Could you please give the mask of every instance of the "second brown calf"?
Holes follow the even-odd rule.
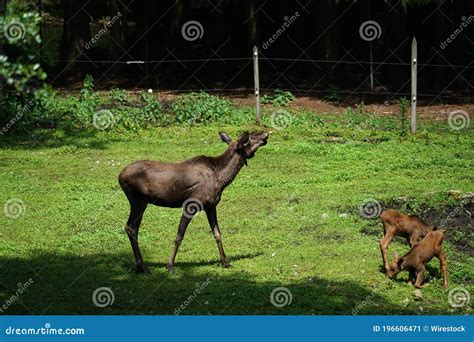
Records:
[[[415,287],[420,288],[423,286],[425,268],[425,264],[430,261],[433,257],[437,257],[440,261],[440,267],[441,273],[444,279],[444,287],[448,288],[446,265],[446,258],[442,246],[441,247],[444,237],[443,231],[434,228],[434,230],[427,233],[423,240],[417,244],[413,246],[409,252],[399,259],[397,254],[395,254],[395,259],[387,271],[388,276],[392,278],[397,274],[405,269],[409,269],[409,283],[412,284],[415,279]]]
[[[411,247],[422,240],[427,233],[432,230],[434,226],[424,223],[418,216],[412,215],[406,215],[390,208],[389,210],[383,211],[380,216],[384,227],[384,235],[380,242],[380,247],[385,269],[387,272],[390,266],[387,255],[389,245],[395,236],[401,236],[406,238]]]

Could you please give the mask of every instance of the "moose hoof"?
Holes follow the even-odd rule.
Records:
[[[149,273],[149,271],[147,267],[144,263],[140,263],[136,264],[134,269],[136,273]]]
[[[166,269],[167,269],[169,273],[174,273],[174,269],[173,265],[169,264],[166,265]]]

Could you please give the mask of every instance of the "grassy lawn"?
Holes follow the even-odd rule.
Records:
[[[224,130],[234,138],[243,131],[259,129],[250,125],[153,128],[136,133],[85,132],[73,135],[62,132],[39,132],[21,137],[2,138],[0,154],[0,202],[21,198],[25,206],[24,214],[15,219],[1,215],[0,246],[0,305],[10,299],[31,277],[32,283],[2,314],[176,314],[258,314],[472,314],[471,307],[453,308],[448,302],[448,292],[442,288],[437,258],[428,265],[427,283],[420,300],[415,300],[414,289],[406,284],[407,272],[401,273],[396,280],[389,280],[381,271],[381,259],[378,242],[383,230],[380,221],[363,219],[359,214],[359,206],[370,197],[386,205],[390,203],[409,212],[439,211],[438,220],[443,220],[443,207],[455,208],[460,195],[473,190],[474,133],[471,127],[452,132],[445,122],[422,122],[420,134],[399,138],[397,118],[365,118],[359,115],[327,116],[298,112],[289,128],[274,131],[267,146],[262,147],[223,194],[218,213],[225,248],[233,267],[225,269],[220,268],[217,248],[204,214],[198,215],[190,225],[177,257],[174,274],[168,274],[165,267],[176,233],[181,210],[148,207],[140,231],[140,245],[151,272],[147,274],[133,274],[133,254],[123,227],[128,217],[128,203],[117,182],[117,176],[126,164],[139,159],[178,161],[200,154],[218,155],[227,147],[218,138],[217,131]],[[445,245],[450,289],[462,286],[474,295],[472,223],[462,229],[447,222]],[[92,299],[94,289],[108,286],[114,293],[114,304],[102,308],[95,306]],[[270,303],[270,294],[277,287],[286,287],[293,297],[290,304],[280,308]],[[390,245],[389,254],[409,250],[401,239]],[[464,243],[466,249],[457,248],[456,241]],[[460,190],[456,197],[448,193],[452,190]]]

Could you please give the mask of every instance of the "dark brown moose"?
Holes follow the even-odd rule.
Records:
[[[415,279],[414,287],[421,288],[423,285],[425,268],[425,264],[430,261],[433,257],[437,257],[440,261],[440,267],[441,273],[444,279],[444,288],[448,288],[446,265],[446,258],[442,248],[442,243],[444,238],[444,234],[442,230],[439,230],[435,227],[432,231],[428,232],[422,241],[412,247],[410,251],[401,258],[395,253],[395,257],[394,261],[390,266],[386,274],[391,278],[405,269],[409,269],[409,283],[412,284]]]
[[[260,146],[266,145],[269,133],[265,132],[250,134],[246,132],[237,140],[233,142],[228,134],[221,132],[220,136],[223,141],[228,144],[227,150],[218,157],[198,156],[179,163],[171,163],[155,161],[137,161],[127,166],[119,176],[119,183],[130,203],[130,214],[125,228],[131,244],[135,258],[137,272],[146,272],[147,268],[142,258],[138,243],[138,233],[144,212],[149,204],[165,207],[178,208],[182,206],[183,210],[173,250],[166,268],[172,273],[177,252],[185,234],[186,229],[195,214],[202,210],[206,212],[209,224],[216,240],[220,255],[220,260],[223,267],[229,267],[230,265],[223,248],[218,222],[216,208],[221,198],[222,191],[232,182],[243,166],[247,164],[247,160],[253,157]]]
[[[384,235],[380,242],[380,247],[386,273],[390,267],[387,255],[388,247],[395,235],[405,237],[412,248],[416,243],[420,242],[429,231],[433,230],[434,226],[425,223],[417,215],[406,215],[390,208],[389,210],[383,211],[380,216],[384,227]]]

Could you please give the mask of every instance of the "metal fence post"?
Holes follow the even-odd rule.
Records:
[[[261,121],[260,116],[260,99],[259,80],[259,76],[258,55],[258,50],[257,46],[253,46],[253,55],[254,77],[255,96],[256,104],[256,124],[260,124]]]
[[[413,38],[411,52],[412,56],[411,71],[411,131],[414,135],[417,129],[416,124],[416,114],[417,92],[417,45],[416,38]]]

